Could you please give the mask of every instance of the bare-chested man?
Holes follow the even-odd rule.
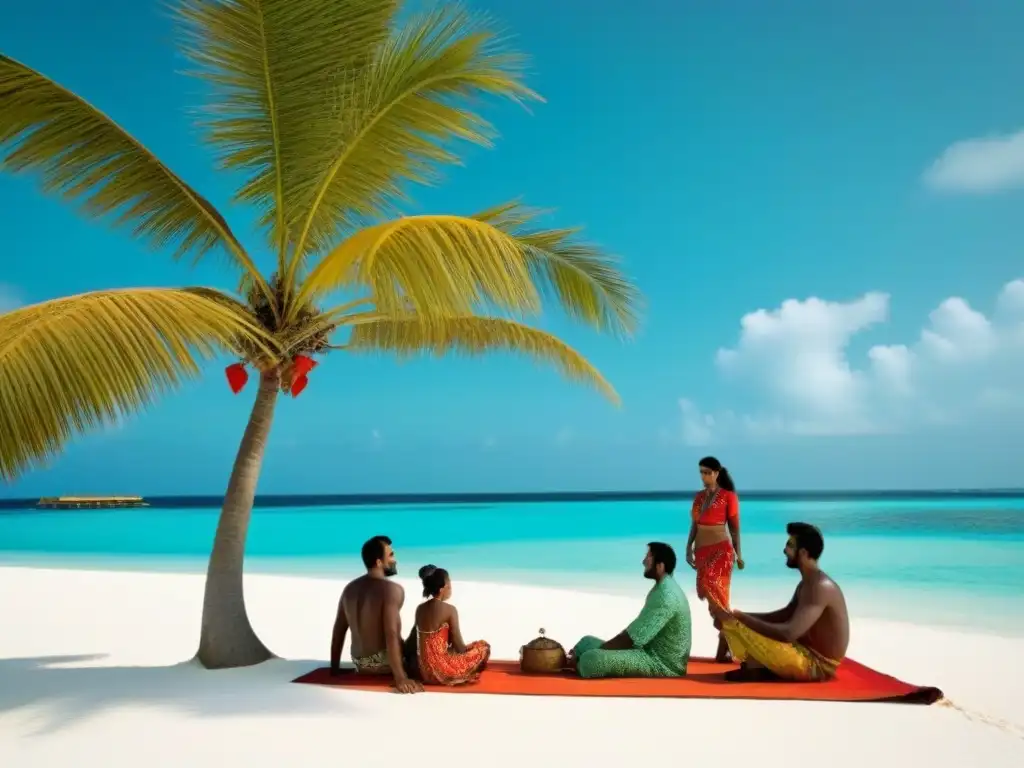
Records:
[[[784,549],[787,567],[800,570],[801,579],[789,604],[784,608],[770,613],[752,614],[725,610],[710,601],[710,609],[730,648],[733,658],[742,663],[740,669],[726,673],[726,680],[735,681],[780,679],[805,682],[831,679],[845,656],[849,642],[849,619],[845,599],[839,586],[819,568],[818,561],[825,547],[819,528],[807,523],[795,522],[787,525],[788,540]]]
[[[331,672],[336,675],[340,670],[340,658],[347,631],[352,630],[351,656],[357,671],[364,674],[391,674],[398,693],[412,693],[422,691],[422,685],[408,677],[404,664],[400,614],[404,599],[404,589],[389,578],[397,574],[397,564],[390,537],[375,536],[363,544],[361,554],[367,573],[351,582],[344,588],[338,605],[331,646]]]

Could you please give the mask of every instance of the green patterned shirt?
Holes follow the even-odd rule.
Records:
[[[642,611],[626,630],[635,647],[642,649],[668,674],[685,674],[691,650],[691,616],[688,601],[683,591],[673,577],[666,576],[648,592]]]

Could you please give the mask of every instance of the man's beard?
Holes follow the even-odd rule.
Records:
[[[656,579],[656,572],[654,568],[645,569],[644,574],[644,578],[653,580]]]
[[[786,566],[791,569],[795,569],[800,566],[795,558],[791,558],[787,556],[786,561]]]
[[[397,564],[393,564],[389,566],[386,566],[383,570],[383,575],[386,577],[395,577],[398,573],[398,568]]]

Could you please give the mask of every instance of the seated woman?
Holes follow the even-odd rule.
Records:
[[[448,602],[453,592],[448,572],[433,565],[426,565],[418,571],[423,584],[423,596],[429,598],[416,608],[415,625],[417,637],[417,655],[419,678],[424,684],[445,685],[452,686],[475,681],[490,657],[490,645],[483,640],[465,644],[461,635],[458,612],[456,608]]]

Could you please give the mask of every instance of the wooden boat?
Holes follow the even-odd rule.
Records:
[[[89,509],[110,508],[141,507],[150,506],[141,496],[61,496],[57,497],[42,497],[37,503],[37,508],[46,509]]]

